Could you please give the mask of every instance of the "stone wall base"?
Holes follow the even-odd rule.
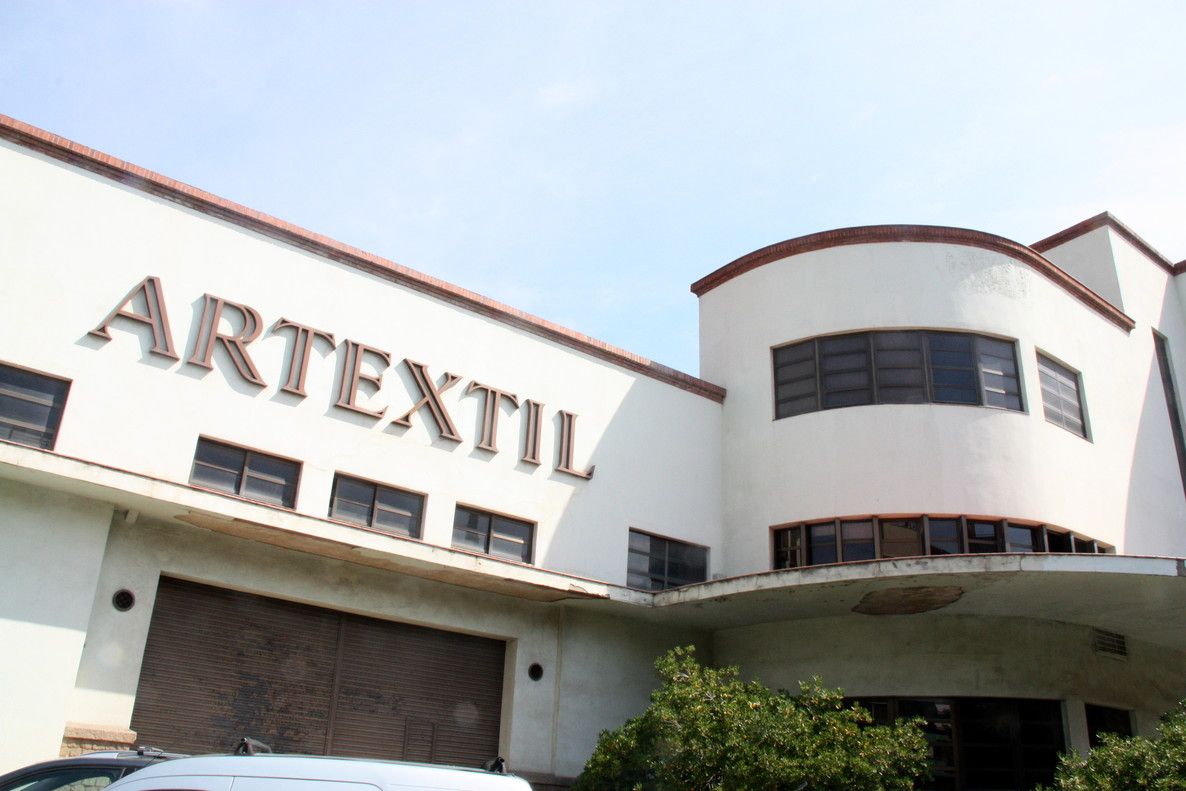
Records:
[[[113,726],[68,722],[65,727],[60,752],[60,757],[72,757],[95,751],[114,750],[133,750],[137,735],[135,731]]]

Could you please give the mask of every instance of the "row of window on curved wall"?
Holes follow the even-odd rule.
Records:
[[[1005,519],[992,520],[962,516],[916,516],[818,520],[775,528],[773,535],[775,570],[836,563],[925,556],[994,553],[1113,553],[1115,548],[1092,539],[1049,525],[1018,524]]]
[[[776,419],[827,409],[872,404],[907,404],[930,403],[976,405],[1018,411],[1024,410],[1014,341],[970,333],[924,330],[886,330],[817,337],[772,349]],[[1081,436],[1086,436],[1079,374],[1039,352],[1038,368],[1045,418]]]

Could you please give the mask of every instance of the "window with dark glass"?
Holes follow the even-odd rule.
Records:
[[[329,513],[331,518],[376,528],[384,532],[416,538],[420,538],[424,499],[423,495],[339,474],[335,477]]]
[[[689,543],[661,537],[630,529],[629,536],[628,565],[628,587],[645,590],[662,590],[705,581],[707,577],[707,548]]]
[[[802,529],[797,526],[793,528],[775,530],[774,535],[774,569],[794,568],[805,565],[802,550]]]
[[[1183,422],[1179,406],[1173,371],[1168,350],[1168,344],[1165,337],[1154,331],[1155,352],[1164,395],[1166,401],[1171,433],[1174,443],[1184,490],[1186,492],[1186,436],[1183,432]]]
[[[70,382],[19,368],[0,364],[0,439],[44,449],[53,449],[55,442]]]
[[[1073,553],[1071,533],[1051,530],[1047,529],[1047,551],[1053,553]]]
[[[807,536],[808,550],[808,562],[811,566],[838,562],[837,540],[835,521],[830,521],[825,523],[808,524],[805,528]]]
[[[886,558],[918,556],[926,554],[923,545],[923,531],[921,519],[879,519],[881,556]]]
[[[814,411],[867,404],[948,403],[979,405],[1018,411],[1023,409],[1014,342],[968,333],[911,330],[866,332],[822,337],[773,349],[776,419]]]
[[[935,555],[950,554],[963,554],[962,525],[960,518],[928,518],[929,554]]]
[[[300,466],[298,462],[206,439],[200,437],[189,482],[196,485],[257,501],[292,508],[294,504]]]
[[[527,563],[531,563],[534,527],[532,523],[458,505],[455,512],[452,546],[501,558]]]
[[[1131,717],[1131,712],[1121,709],[1091,704],[1085,704],[1085,710],[1089,739],[1089,746],[1093,749],[1099,745],[1101,736],[1106,733],[1120,736],[1129,737],[1133,735]]]
[[[917,788],[929,791],[954,791],[960,789],[1028,789],[1039,783],[1048,785],[1052,782],[1059,755],[1065,748],[1061,706],[1059,701],[992,698],[936,698],[926,699],[890,698],[886,699],[858,699],[854,702],[870,711],[876,725],[889,725],[899,718],[922,717],[923,731],[931,750],[931,778],[919,781]]]
[[[1045,552],[1042,529],[1037,527],[1021,526],[1009,524],[1005,530],[1006,546],[1006,551],[1019,553],[1036,552]]]
[[[874,538],[874,526],[872,520],[862,520],[860,521],[841,521],[841,530],[842,559],[847,562],[876,559],[876,550]]]
[[[1000,552],[998,534],[999,523],[994,521],[981,521],[968,519],[966,523],[966,544],[968,553],[991,553]]]
[[[1078,553],[1093,554],[1097,553],[1096,542],[1090,539],[1077,537],[1073,537],[1074,552]]]
[[[1037,357],[1044,412],[1046,420],[1081,436],[1087,436],[1083,418],[1079,374],[1039,353]]]

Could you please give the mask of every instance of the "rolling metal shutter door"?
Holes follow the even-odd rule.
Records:
[[[277,751],[428,761],[476,765],[497,754],[505,642],[367,618],[162,577],[150,628],[132,720],[139,742],[186,752],[225,752],[244,734],[264,740]]]

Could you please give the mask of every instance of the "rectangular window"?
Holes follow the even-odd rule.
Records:
[[[1100,745],[1100,738],[1104,733],[1127,737],[1133,736],[1131,717],[1131,713],[1126,710],[1090,704],[1085,704],[1085,710],[1089,739],[1089,744],[1092,749]]]
[[[19,368],[0,364],[0,439],[43,449],[53,449],[55,442],[70,382]]]
[[[808,564],[813,565],[829,564],[838,562],[835,522],[828,522],[806,525],[808,548]]]
[[[992,553],[999,552],[999,546],[998,533],[999,523],[988,521],[979,521],[968,519],[967,524],[967,552],[972,553]]]
[[[780,418],[819,410],[817,393],[815,341],[808,341],[773,350],[774,361],[776,417]]]
[[[842,557],[845,562],[876,559],[873,523],[870,519],[859,521],[841,521]]]
[[[1038,528],[1023,526],[1009,525],[1005,531],[1006,541],[1006,552],[1028,553],[1045,551],[1042,540],[1042,530]]]
[[[868,334],[858,334],[821,338],[819,343],[821,382],[824,409],[873,403],[872,376]]]
[[[1072,546],[1072,536],[1070,533],[1053,530],[1047,528],[1047,547],[1049,552],[1054,553],[1070,553],[1073,551]]]
[[[381,485],[339,474],[335,477],[329,513],[329,517],[356,524],[373,527],[388,533],[416,538],[420,538],[424,499],[423,495]]]
[[[645,590],[663,590],[705,581],[707,577],[707,548],[685,542],[655,536],[632,529],[629,534],[628,569],[628,587]]]
[[[1154,336],[1156,356],[1169,416],[1170,428],[1174,443],[1184,490],[1186,492],[1186,438],[1183,434],[1183,423],[1179,407],[1174,378],[1169,356],[1166,338],[1155,331]]]
[[[980,400],[973,340],[973,336],[955,333],[928,333],[930,361],[930,375],[934,401],[944,403],[980,404]]]
[[[802,529],[798,526],[783,528],[774,531],[774,569],[794,568],[804,565],[804,560],[802,550]]]
[[[300,463],[199,437],[190,480],[195,485],[261,502],[290,508],[294,506]]]
[[[922,344],[922,334],[917,332],[873,332],[874,356],[878,399],[878,403],[926,403],[927,397],[925,356]]]
[[[985,337],[977,337],[976,342],[982,392],[984,405],[1018,411],[1022,409],[1018,373],[1013,343]]]
[[[1077,373],[1038,353],[1037,357],[1044,412],[1047,421],[1060,426],[1080,436],[1086,437],[1082,406],[1079,378]]]
[[[928,518],[929,544],[929,554],[935,555],[952,554],[960,554],[964,552],[961,537],[961,520],[957,518]]]
[[[1081,538],[1074,536],[1073,541],[1074,553],[1094,554],[1098,553],[1095,541],[1091,539]]]
[[[458,505],[455,512],[452,546],[497,557],[527,563],[531,562],[534,527],[532,523]]]
[[[923,533],[921,519],[879,519],[880,529],[881,556],[886,558],[919,556],[925,554],[923,546]]]

